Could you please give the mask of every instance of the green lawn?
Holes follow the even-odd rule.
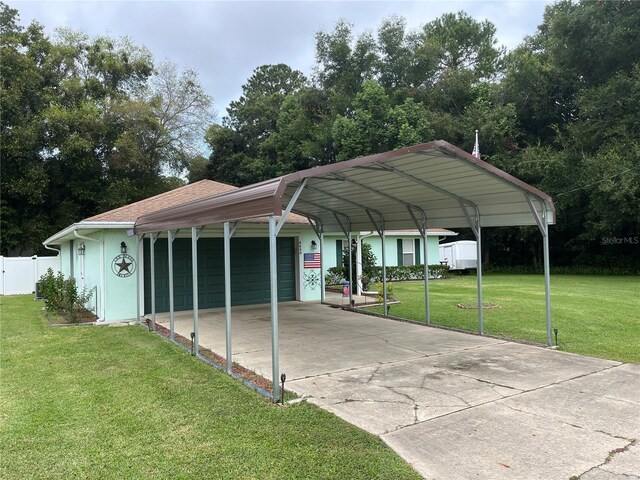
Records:
[[[558,329],[559,348],[566,351],[615,360],[640,363],[640,279],[636,276],[600,276],[552,275],[551,280],[553,327]],[[485,333],[517,339],[546,343],[546,328],[544,282],[542,275],[507,275],[491,274],[483,276],[483,302],[498,304],[500,309],[484,311]],[[460,303],[471,304],[477,303],[476,276],[466,275],[430,282],[431,323],[473,331],[477,331],[477,310],[464,310],[456,306]],[[394,283],[394,296],[403,303],[391,306],[390,315],[421,321],[425,319],[423,281]]]
[[[279,408],[231,378],[190,356],[187,352],[140,327],[47,327],[41,312],[42,304],[28,296],[0,297],[0,436],[0,477],[4,479],[42,478],[221,478],[228,479],[309,478],[383,479],[420,478],[410,467],[378,439],[326,412],[305,403]]]

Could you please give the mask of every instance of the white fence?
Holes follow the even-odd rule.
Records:
[[[48,257],[6,257],[0,256],[0,266],[2,269],[2,277],[0,283],[0,295],[6,295],[27,294],[35,291],[35,284],[44,273],[51,267],[56,274],[60,269],[60,256]]]

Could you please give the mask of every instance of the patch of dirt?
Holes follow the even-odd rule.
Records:
[[[273,393],[273,386],[271,381],[261,376],[249,369],[233,361],[232,368],[233,373],[249,381],[258,387],[270,393]],[[210,360],[226,370],[226,359],[207,348],[199,346],[199,354]],[[192,340],[176,333],[174,335],[174,339],[191,350]],[[170,339],[170,329],[156,323],[156,332],[165,337]],[[151,319],[146,319],[147,324],[151,330]]]
[[[49,312],[45,309],[45,315],[47,319],[49,326],[74,325],[80,325],[93,324],[97,323],[97,316],[92,312],[83,308],[78,310],[77,317],[72,320],[66,317],[59,315],[53,314]]]
[[[472,310],[477,310],[478,308],[477,304],[464,304],[460,303],[456,305],[458,308]],[[483,303],[482,306],[482,310],[497,309],[501,307],[497,304],[489,303]]]

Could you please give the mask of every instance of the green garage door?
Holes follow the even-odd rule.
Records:
[[[231,267],[232,305],[238,305],[268,303],[270,299],[268,238],[233,238],[231,242]],[[211,308],[224,306],[224,281],[223,240],[219,238],[200,238],[198,242],[198,265],[199,309]],[[191,238],[179,238],[173,242],[174,272],[174,294],[175,310],[191,310],[193,303],[191,247]],[[279,301],[296,300],[294,238],[278,238],[277,243],[278,267],[278,291]],[[155,244],[155,272],[156,312],[165,312],[169,311],[168,266],[167,239],[158,239]],[[148,314],[151,310],[150,254],[149,240],[145,238],[144,247],[144,286],[145,310]]]

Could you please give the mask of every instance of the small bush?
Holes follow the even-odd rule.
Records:
[[[325,276],[325,285],[339,285],[344,282],[347,275],[345,267],[332,267],[327,270],[327,274]]]
[[[384,295],[383,288],[384,286],[382,282],[377,283],[378,301],[379,303],[383,303],[384,300],[383,295]],[[393,296],[394,287],[393,284],[387,282],[386,286],[387,294],[387,300],[396,300]]]
[[[78,291],[75,279],[71,278],[65,279],[62,273],[55,274],[50,267],[40,279],[42,296],[44,300],[47,311],[52,314],[58,315],[70,323],[79,323],[82,319],[86,311],[85,304],[92,298],[92,292],[87,293],[86,289],[81,292]]]

